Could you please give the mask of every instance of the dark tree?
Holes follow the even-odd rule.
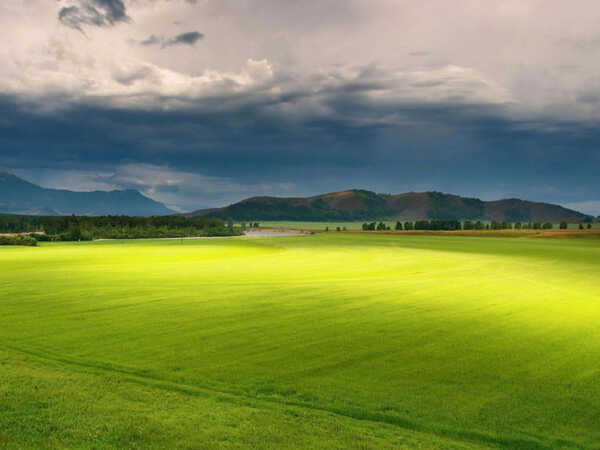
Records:
[[[222,220],[209,218],[191,218],[180,216],[137,217],[123,216],[102,216],[98,217],[78,216],[68,216],[60,217],[52,216],[42,217],[8,216],[0,216],[0,231],[16,233],[33,232],[42,232],[46,234],[33,234],[32,236],[38,240],[55,240],[72,241],[89,240],[99,238],[115,238],[119,239],[134,238],[174,237],[195,236],[230,235],[239,234],[239,229],[226,228]]]

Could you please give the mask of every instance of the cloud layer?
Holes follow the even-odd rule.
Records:
[[[0,22],[9,37],[0,47],[4,63],[0,70],[0,166],[51,181],[72,180],[69,186],[132,187],[121,174],[137,170],[137,188],[182,209],[217,205],[255,194],[297,195],[358,186],[385,192],[436,189],[489,198],[512,196],[582,205],[589,212],[599,204],[598,192],[600,83],[593,75],[599,68],[596,25],[600,9],[594,2],[581,1],[576,9],[561,2],[509,1],[494,5],[471,1],[433,1],[418,5],[408,1],[362,1],[278,2],[274,1],[86,0],[56,2],[8,0],[0,8]]]

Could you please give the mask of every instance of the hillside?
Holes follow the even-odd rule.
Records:
[[[253,197],[223,208],[216,208],[196,211],[188,214],[189,217],[206,216],[226,219],[231,218],[238,220],[357,220],[389,216],[393,214],[385,198],[369,191],[361,190],[348,190],[339,192],[331,193],[305,198]]]
[[[144,196],[135,190],[122,190],[82,192],[54,189],[47,189],[28,182],[9,173],[0,172],[0,214],[48,215],[88,215],[92,216],[105,215],[121,215],[140,216],[163,215],[174,213],[162,204]]]
[[[194,211],[185,215],[192,217],[204,216],[238,220],[287,220],[310,221],[359,220],[391,218],[411,220],[440,219],[474,219],[504,221],[564,221],[576,222],[588,219],[588,215],[553,204],[534,202],[516,199],[489,201],[436,192],[406,193],[393,195],[376,193],[364,190],[347,190],[304,198],[253,197],[225,207]]]

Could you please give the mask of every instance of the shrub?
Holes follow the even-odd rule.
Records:
[[[9,245],[30,246],[37,246],[37,240],[29,235],[16,235],[12,236],[0,236],[0,245]]]

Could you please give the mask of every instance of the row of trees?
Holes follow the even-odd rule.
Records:
[[[380,223],[374,222],[370,222],[372,223],[363,223],[362,228],[365,231],[377,231],[390,230],[390,227],[388,226],[383,222],[378,222]]]
[[[446,230],[450,231],[457,230],[495,230],[518,229],[553,229],[554,225],[550,222],[515,222],[515,223],[503,221],[504,222],[494,221],[489,223],[485,223],[481,221],[473,221],[467,220],[463,222],[455,220],[422,220],[414,222],[408,221],[405,222],[397,221],[394,230]],[[392,228],[383,222],[366,222],[362,224],[363,231],[380,231],[389,230]],[[568,225],[566,222],[560,222],[559,229],[567,229]],[[579,223],[579,229],[584,229],[584,225]],[[591,223],[587,223],[587,229],[591,229]]]
[[[233,221],[226,224],[222,220],[213,218],[189,218],[180,216],[141,217],[119,216],[104,216],[100,217],[74,216],[59,217],[1,216],[0,217],[0,233],[44,233],[30,235],[36,239],[41,240],[83,241],[99,238],[147,238],[170,237],[211,236],[224,236],[241,234],[240,229],[233,226]]]

